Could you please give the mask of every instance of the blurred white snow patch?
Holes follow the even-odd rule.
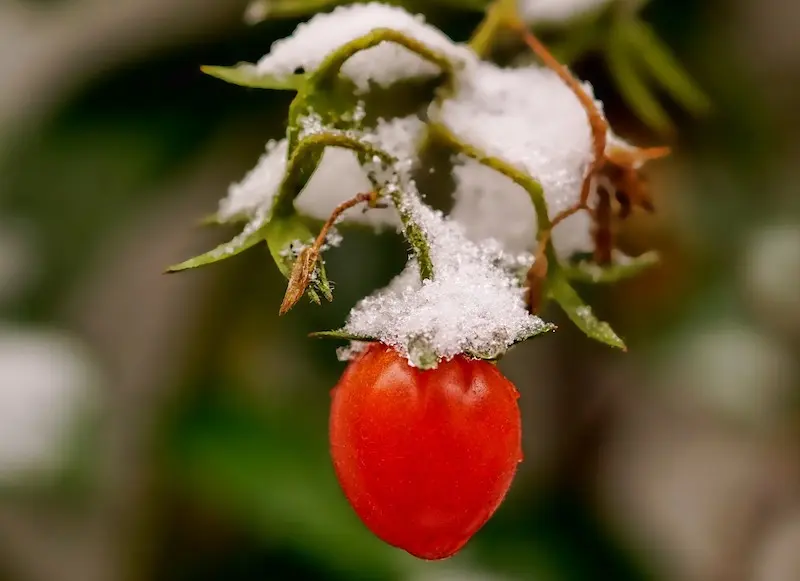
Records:
[[[262,73],[282,77],[298,72],[313,72],[328,55],[349,42],[365,35],[378,28],[389,28],[408,36],[455,62],[463,62],[475,58],[473,53],[466,47],[457,45],[438,29],[425,23],[422,15],[413,15],[399,7],[374,2],[336,7],[332,12],[318,14],[296,28],[292,35],[273,44],[269,53],[260,60],[257,66]],[[371,83],[386,87],[398,81],[415,77],[436,75],[441,72],[439,68],[411,51],[394,43],[386,42],[355,54],[342,66],[342,73],[354,83],[359,91],[367,91]]]
[[[562,25],[581,18],[594,16],[602,11],[612,3],[617,5],[619,9],[628,12],[636,12],[647,0],[518,0],[517,5],[521,18],[530,24],[555,25]]]
[[[800,224],[788,224],[765,227],[753,233],[749,241],[742,265],[742,277],[746,292],[756,309],[774,325],[782,329],[794,331],[800,330],[800,260]]]
[[[797,380],[797,367],[793,356],[780,342],[752,328],[737,322],[721,322],[684,339],[666,362],[664,371],[661,376],[665,391],[723,417],[755,426],[768,427],[782,418],[788,410]]]
[[[439,106],[432,106],[431,118],[442,123],[461,140],[478,148],[488,155],[504,160],[538,181],[542,186],[551,218],[579,201],[584,176],[592,159],[592,139],[587,114],[575,95],[553,71],[542,67],[500,68],[489,62],[463,68],[458,77],[458,91]],[[584,84],[585,90],[592,96],[592,86]]]
[[[455,202],[450,216],[465,227],[467,235],[474,241],[478,241],[493,238],[499,241],[507,252],[513,253],[530,252],[535,248],[537,228],[535,209],[527,192],[508,177],[472,159],[463,159],[453,169],[456,186],[454,193]],[[553,230],[552,241],[558,255],[565,260],[577,252],[592,251],[591,220],[588,212],[580,212],[568,218]]]
[[[338,205],[360,193],[370,192],[373,187],[353,150],[336,147],[326,148],[321,161],[305,188],[295,201],[295,208],[302,214],[323,221],[327,220]],[[379,228],[386,226],[396,227],[399,223],[393,207],[367,209],[366,205],[359,205],[348,210],[342,214],[342,221],[369,225]]]
[[[379,119],[375,128],[365,133],[364,138],[367,142],[379,148],[398,159],[401,165],[399,171],[408,171],[418,160],[418,149],[426,131],[426,124],[417,115],[412,115],[405,117],[400,117],[389,120]]]
[[[75,431],[96,405],[100,380],[99,370],[84,346],[72,337],[55,331],[30,329],[2,326],[0,330],[0,482],[7,483],[53,475],[66,464]]]
[[[417,262],[412,260],[404,271],[386,288],[360,301],[350,313],[345,329],[353,334],[373,337],[393,347],[408,358],[412,365],[419,365],[422,356],[432,352],[438,358],[447,359],[464,352],[492,356],[500,354],[516,341],[543,330],[545,323],[527,311],[523,298],[523,291],[516,276],[519,270],[530,264],[530,255],[514,256],[504,252],[497,242],[490,240],[477,244],[468,239],[462,226],[421,203],[416,194],[407,194],[409,208],[428,239],[434,272],[433,280],[420,281]]]
[[[252,0],[247,6],[244,13],[244,20],[246,24],[251,25],[257,24],[265,20],[269,17],[270,7],[270,0]]]
[[[530,23],[553,24],[565,23],[577,18],[598,12],[614,0],[518,0],[517,4],[520,16],[526,22]]]
[[[320,220],[326,220],[338,205],[360,193],[370,192],[374,189],[367,173],[353,151],[339,147],[327,147],[317,168],[294,204],[299,213]],[[269,141],[264,153],[254,168],[239,182],[230,186],[227,197],[220,201],[218,216],[223,221],[238,219],[250,220],[269,210],[282,182],[287,166],[287,140]],[[424,134],[425,125],[416,115],[388,120],[379,119],[375,128],[348,131],[351,135],[400,159],[398,170],[409,171],[417,160],[417,148]],[[356,206],[342,214],[342,221],[372,226],[378,229],[385,227],[396,228],[401,225],[394,207],[374,208],[365,211],[365,206]],[[313,115],[305,120],[305,134],[336,130],[327,128]]]

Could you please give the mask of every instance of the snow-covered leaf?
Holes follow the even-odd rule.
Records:
[[[588,260],[583,260],[576,263],[563,265],[562,268],[567,278],[571,280],[584,283],[599,284],[614,283],[634,277],[657,264],[660,259],[657,252],[651,251],[634,258],[626,257],[615,258],[615,263],[606,266],[602,266]]]
[[[511,348],[524,342],[557,331],[557,325],[550,323],[545,323],[544,325],[528,334],[523,335],[513,342],[506,348],[497,352],[483,351],[485,352],[467,351],[465,354],[471,358],[489,361],[497,361]]]
[[[608,323],[599,320],[588,305],[586,305],[569,283],[565,276],[559,270],[555,270],[548,278],[548,295],[558,303],[573,323],[589,337],[610,346],[621,349],[626,350],[624,342],[613,330]]]
[[[204,73],[227,82],[244,87],[281,90],[299,90],[305,82],[305,75],[299,74],[291,74],[280,76],[266,74],[260,71],[253,63],[240,63],[232,67],[216,66],[204,66],[200,68]]]
[[[442,72],[443,67],[470,59],[473,55],[467,48],[456,44],[436,28],[425,23],[422,17],[412,15],[402,8],[376,2],[337,7],[329,13],[319,14],[297,27],[291,36],[274,43],[269,53],[257,63],[260,72],[279,77],[291,74],[315,72],[323,62],[333,60],[343,76],[351,80],[359,91],[366,92],[372,83],[382,86],[388,86],[400,80],[423,76],[433,76]]]

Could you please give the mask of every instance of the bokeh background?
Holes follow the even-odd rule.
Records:
[[[695,120],[667,103],[679,129],[673,156],[650,172],[658,214],[633,218],[623,232],[628,249],[659,248],[664,263],[641,278],[610,289],[582,291],[629,343],[625,355],[592,343],[571,328],[514,349],[500,365],[522,392],[526,459],[503,507],[460,555],[441,563],[422,563],[379,542],[362,526],[338,488],[327,454],[328,394],[342,370],[331,343],[307,339],[307,332],[338,327],[355,300],[388,281],[404,261],[402,242],[355,232],[329,258],[329,271],[337,284],[335,303],[318,308],[303,304],[280,320],[276,312],[286,285],[262,248],[198,272],[163,276],[163,267],[210,248],[232,232],[197,226],[228,187],[255,163],[267,139],[282,134],[287,95],[235,87],[201,75],[199,65],[254,61],[298,22],[288,18],[246,27],[244,0],[6,0],[0,4],[0,579],[12,581],[236,581],[274,579],[425,581],[797,581],[800,577],[800,148],[800,4],[778,0],[651,0],[643,13],[715,103],[710,116]],[[646,145],[660,143],[621,103],[601,58],[589,56],[575,66],[595,84],[619,133]],[[477,22],[476,13],[421,5],[455,39],[465,39]]]

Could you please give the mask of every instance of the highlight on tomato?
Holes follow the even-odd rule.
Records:
[[[510,487],[521,458],[521,422],[516,388],[492,363],[460,355],[440,362],[435,369],[423,370],[410,366],[407,359],[389,346],[375,342],[350,363],[333,391],[330,419],[330,444],[334,469],[346,497],[365,525],[382,540],[419,558],[431,560],[447,558],[459,551],[496,511]]]

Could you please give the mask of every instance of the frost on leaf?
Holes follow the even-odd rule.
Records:
[[[256,64],[260,72],[280,78],[303,72],[312,73],[327,56],[345,44],[380,28],[392,29],[416,40],[454,62],[459,62],[470,57],[471,53],[467,48],[458,46],[439,30],[425,23],[423,17],[411,15],[401,8],[378,3],[366,3],[338,7],[329,13],[319,14],[297,27],[291,36],[274,43],[270,52]],[[355,54],[342,67],[341,73],[351,80],[360,91],[368,91],[370,82],[385,87],[401,80],[423,76],[432,76],[441,73],[438,67],[405,48],[393,43],[386,42]]]
[[[287,141],[283,139],[279,141],[271,140],[266,147],[266,151],[258,161],[256,165],[241,181],[230,186],[227,196],[219,204],[218,218],[224,222],[236,219],[250,219],[261,208],[269,208],[286,171]]]
[[[530,260],[529,256],[515,257],[503,252],[499,245],[488,241],[477,244],[469,240],[459,224],[424,205],[413,192],[407,192],[407,200],[415,220],[426,236],[435,274],[431,280],[420,281],[418,262],[412,260],[404,271],[388,287],[361,301],[350,314],[344,330],[354,335],[373,337],[395,348],[407,357],[413,365],[424,367],[434,366],[437,360],[465,353],[484,358],[495,357],[520,340],[552,330],[551,326],[527,312],[515,271]]]

